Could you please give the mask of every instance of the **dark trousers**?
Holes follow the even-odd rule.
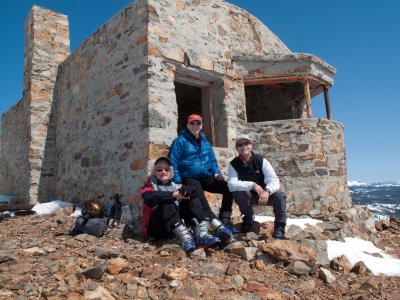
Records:
[[[252,205],[258,205],[259,196],[253,190],[249,193],[245,191],[238,191],[232,193],[236,203],[239,207],[241,214],[245,216],[250,216],[254,215]],[[275,217],[275,222],[279,222],[286,223],[287,218],[286,207],[286,195],[282,191],[278,190],[278,191],[270,195],[268,199],[267,206],[272,206]]]
[[[206,214],[204,211],[199,197],[195,197],[187,200],[182,200],[179,202],[179,206],[174,203],[170,203],[162,204],[158,205],[151,215],[148,226],[148,235],[153,238],[158,239],[168,238],[172,237],[171,233],[173,229],[182,224],[182,218],[187,226],[193,225],[191,219],[196,218],[199,223],[207,218]]]
[[[226,181],[221,181],[217,180],[214,176],[209,176],[211,177],[206,177],[201,179],[185,178],[183,180],[183,185],[190,185],[195,186],[201,201],[204,210],[208,213],[208,217],[212,220],[212,219],[216,218],[215,214],[213,213],[205,196],[204,191],[212,193],[218,193],[223,195],[222,204],[220,209],[220,213],[225,211],[232,212],[233,197],[231,192],[230,192]]]

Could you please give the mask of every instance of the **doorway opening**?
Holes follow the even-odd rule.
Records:
[[[176,98],[178,109],[178,135],[181,130],[187,127],[187,117],[192,114],[197,114],[202,116],[203,120],[203,132],[206,134],[207,138],[212,145],[215,145],[215,136],[213,128],[212,100],[212,85],[210,82],[206,82],[187,77],[174,80]]]

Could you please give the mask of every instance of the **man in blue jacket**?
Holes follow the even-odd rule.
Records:
[[[204,196],[203,190],[213,193],[218,193],[223,195],[222,205],[221,205],[219,217],[224,225],[232,231],[231,220],[231,214],[233,199],[232,195],[224,178],[219,169],[212,147],[202,131],[203,121],[201,115],[193,114],[187,118],[187,128],[181,131],[179,135],[173,142],[170,148],[169,157],[175,172],[173,179],[175,183],[195,186],[199,192],[199,195],[203,195],[203,204],[208,207],[211,213],[212,213]]]

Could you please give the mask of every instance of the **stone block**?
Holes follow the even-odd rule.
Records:
[[[144,168],[147,164],[148,161],[144,159],[140,159],[142,160],[137,160],[133,161],[130,165],[130,169],[133,170],[137,170],[144,169]]]
[[[311,268],[301,261],[296,261],[292,262],[288,265],[287,270],[289,273],[298,276],[303,275],[307,275],[310,273],[311,269]]]
[[[260,244],[259,249],[263,252],[272,257],[278,261],[286,262],[290,262],[298,260],[298,261],[302,261],[309,266],[314,266],[316,258],[316,254],[314,250],[307,246],[295,243],[291,241],[287,240],[276,240],[270,243]],[[282,249],[286,249],[283,252]]]
[[[168,156],[169,147],[165,145],[161,145],[150,143],[149,146],[149,159],[155,159],[162,156]]]
[[[322,279],[325,283],[332,284],[336,279],[334,275],[327,269],[323,268],[321,268],[318,275],[320,279]]]
[[[179,62],[184,63],[185,53],[180,47],[176,46],[169,49],[167,53],[166,52],[165,57],[176,61]]]
[[[205,70],[212,70],[214,69],[214,65],[213,60],[209,57],[203,54],[201,54],[198,58],[198,62],[197,62],[199,67]]]

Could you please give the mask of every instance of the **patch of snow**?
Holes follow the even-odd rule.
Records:
[[[36,214],[41,215],[51,214],[53,213],[59,208],[71,206],[73,206],[73,204],[72,203],[60,200],[53,200],[55,201],[44,203],[36,204],[32,209]]]
[[[70,216],[77,217],[81,216],[82,214],[82,208],[80,207],[76,207],[75,210]]]
[[[321,221],[316,219],[308,218],[296,219],[292,219],[288,218],[287,221],[287,226],[290,225],[296,225],[302,228],[303,229],[309,225],[315,225],[318,223],[323,222]],[[255,216],[255,221],[261,223],[269,221],[274,221],[274,217],[268,216]]]
[[[354,238],[346,237],[345,242],[333,241],[327,241],[328,247],[328,256],[329,260],[342,255],[346,255],[352,265],[353,265],[359,261],[363,261],[367,267],[371,270],[374,275],[384,274],[390,276],[400,276],[400,260],[393,258],[382,250],[374,246],[372,242]],[[378,253],[381,257],[377,257],[370,255],[373,253]]]
[[[344,242],[329,240],[327,242],[327,248],[329,261],[344,254],[348,258],[353,267],[358,261],[363,261],[365,264],[372,272],[375,276],[382,274],[389,276],[400,276],[400,259],[393,258],[382,250],[374,246],[372,242],[356,238],[346,237]],[[287,226],[292,224],[300,226],[303,230],[308,225],[314,225],[323,221],[310,218],[298,219],[293,219],[287,218]],[[274,221],[274,217],[266,216],[255,216],[255,220],[261,223],[269,221]],[[377,253],[382,257],[376,257],[370,254],[374,254]]]

